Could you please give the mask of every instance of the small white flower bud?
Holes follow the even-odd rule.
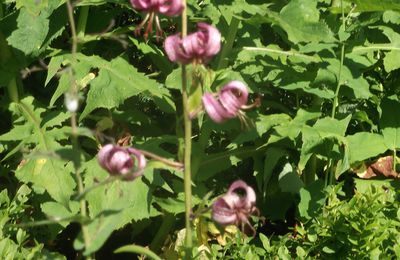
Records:
[[[76,112],[78,108],[79,104],[79,101],[78,96],[70,93],[66,93],[65,96],[65,105],[68,111],[72,113]]]

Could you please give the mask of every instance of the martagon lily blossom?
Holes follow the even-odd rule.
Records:
[[[217,123],[221,123],[231,118],[238,117],[243,119],[244,115],[242,111],[244,109],[249,109],[259,105],[259,101],[256,102],[250,105],[247,105],[249,92],[245,84],[240,81],[231,81],[222,87],[218,94],[205,93],[202,98],[203,107],[209,116],[213,121]]]
[[[195,32],[190,34],[185,37],[181,38],[180,34],[177,34],[167,37],[164,44],[164,47],[168,57],[172,62],[178,62],[182,64],[188,64],[192,62],[196,64],[201,64],[208,63],[214,55],[215,55],[220,51],[221,45],[221,35],[219,31],[214,27],[208,24],[204,23],[198,23],[197,26],[198,30]]]
[[[110,175],[121,176],[125,180],[133,180],[138,177],[142,175],[146,164],[146,160],[143,154],[139,150],[129,147],[123,147],[111,144],[106,144],[108,145],[103,146],[98,153],[98,160],[101,167],[108,171]],[[131,157],[134,156],[135,160]],[[135,163],[137,164],[135,168]]]
[[[215,201],[212,206],[212,219],[217,223],[223,226],[231,225],[235,225],[239,227],[241,231],[247,234],[255,235],[255,231],[249,221],[249,217],[252,215],[259,215],[259,210],[255,207],[256,199],[256,195],[253,189],[243,181],[239,180],[232,183],[227,193],[222,196]]]
[[[132,7],[136,9],[147,13],[143,21],[139,24],[135,30],[135,32],[137,35],[147,22],[147,26],[145,30],[144,36],[147,41],[148,34],[152,32],[153,22],[155,19],[156,29],[156,33],[157,39],[162,36],[162,30],[160,24],[159,18],[157,15],[158,13],[163,14],[167,16],[176,16],[182,13],[184,6],[182,0],[130,0]]]

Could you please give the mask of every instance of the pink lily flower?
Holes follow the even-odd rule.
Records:
[[[137,35],[147,22],[147,26],[145,30],[144,37],[147,41],[148,34],[152,32],[153,22],[155,19],[156,25],[156,33],[157,39],[162,36],[163,32],[161,28],[159,19],[157,15],[158,13],[163,14],[167,16],[176,16],[182,13],[184,6],[181,0],[130,0],[132,7],[136,9],[147,13],[143,21],[139,24],[135,30],[135,32]]]
[[[243,181],[239,180],[232,183],[227,193],[222,196],[215,201],[212,206],[212,219],[217,223],[223,226],[231,225],[235,225],[239,227],[241,231],[247,234],[251,232],[254,237],[255,231],[248,219],[252,215],[259,215],[259,211],[255,206],[256,199],[256,195],[253,189]]]
[[[164,44],[164,47],[168,57],[172,62],[178,62],[184,64],[188,64],[192,62],[199,64],[206,63],[210,61],[212,57],[216,55],[219,51],[221,46],[221,35],[219,31],[214,27],[205,23],[198,23],[197,25],[198,31],[190,34],[182,39],[179,34],[172,35],[167,37]]]
[[[100,166],[106,170],[112,175],[122,175],[124,180],[132,180],[142,175],[143,175],[143,171],[146,165],[146,160],[144,156],[140,151],[133,148],[122,147],[116,145],[108,144],[103,146],[98,153],[98,159]],[[133,155],[137,162],[137,166],[135,169],[135,162],[131,155]]]
[[[251,106],[246,106],[248,99],[248,92],[247,88],[245,84],[239,81],[231,81],[222,88],[217,95],[209,93],[205,93],[202,98],[203,105],[205,110],[209,116],[213,121],[217,123],[221,123],[228,119],[233,118],[237,116],[241,117],[241,109],[247,109]]]

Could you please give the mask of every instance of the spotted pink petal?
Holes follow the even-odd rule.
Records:
[[[237,205],[238,206],[245,207],[250,210],[253,205],[254,207],[256,200],[256,196],[255,192],[252,187],[248,186],[244,181],[238,180],[231,184],[231,185],[227,193],[228,194],[238,194],[237,192],[241,189],[244,193]]]
[[[130,0],[131,4],[135,9],[143,11],[150,11],[150,10],[152,6],[152,1],[146,0]]]
[[[128,173],[134,165],[134,163],[132,159],[127,151],[123,149],[116,149],[115,147],[115,150],[109,159],[108,165],[110,172],[111,173],[115,173],[115,174],[119,173],[124,174]]]
[[[183,64],[187,64],[194,61],[199,62],[205,63],[209,61],[215,55],[219,52],[220,48],[221,35],[218,30],[214,27],[205,23],[198,23],[198,31],[195,32],[188,35],[182,39],[177,35],[169,36],[166,40],[164,46],[166,52],[170,60],[174,62],[178,62]]]
[[[160,5],[158,9],[159,13],[161,13],[168,16],[176,16],[182,13],[184,6],[182,0],[165,0],[162,2],[164,3]]]
[[[178,33],[167,37],[164,42],[164,48],[168,57],[170,61],[175,62],[181,61],[177,59],[179,55],[177,52],[181,51],[180,50],[177,46],[181,45],[181,39]]]
[[[120,147],[120,146],[109,144],[100,149],[98,155],[98,159],[100,166],[106,170],[112,175],[125,175],[125,180],[132,180],[139,176],[143,174],[144,169],[146,165],[146,161],[144,155],[140,151],[133,148]],[[135,160],[137,164],[137,166],[134,170],[135,162]],[[131,155],[133,155],[135,159],[133,159]]]
[[[209,116],[214,122],[219,123],[224,122],[228,116],[229,118],[229,115],[219,102],[219,101],[214,98],[212,94],[208,93],[205,93],[202,98],[202,101],[204,108]]]
[[[219,31],[214,27],[208,24],[204,23],[198,23],[197,25],[199,32],[203,34],[204,40],[204,55],[209,58],[210,58],[215,55],[220,51],[221,43],[221,35]]]
[[[222,88],[219,93],[219,99],[221,103],[224,107],[232,116],[232,117],[236,116],[237,113],[239,109],[243,106],[247,104],[248,96],[248,92],[247,88],[245,84],[239,81],[231,81]]]
[[[232,209],[223,197],[221,197],[214,202],[212,206],[212,219],[217,223],[221,225],[227,225],[234,224],[237,220],[237,216],[235,210]]]

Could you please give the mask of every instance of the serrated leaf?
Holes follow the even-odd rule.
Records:
[[[168,95],[168,91],[155,81],[150,79],[138,71],[123,58],[119,57],[109,62],[97,56],[86,57],[82,55],[80,58],[85,61],[90,62],[91,66],[99,69],[98,75],[95,79],[91,81],[91,86],[87,96],[87,104],[79,119],[82,119],[96,108],[108,108],[108,109],[117,107],[124,102],[128,98],[140,94],[161,97],[164,95]]]
[[[73,170],[71,167],[66,167],[65,162],[52,158],[44,158],[38,159],[30,159],[21,167],[17,169],[16,176],[19,180],[26,183],[31,182],[35,191],[41,193],[42,190],[48,192],[51,197],[65,206],[69,205],[70,196],[74,193],[75,182],[71,174]]]
[[[113,231],[122,227],[133,220],[140,220],[144,218],[148,218],[160,214],[152,207],[152,195],[148,186],[139,178],[129,182],[117,181],[97,188],[88,193],[86,197],[87,198],[90,215],[92,221],[87,225],[90,236],[90,244],[85,250],[85,254],[89,254],[98,250],[112,233]],[[98,164],[97,158],[94,159],[86,163],[85,186],[89,187],[94,184],[94,179],[103,180],[109,175]]]
[[[335,41],[335,39],[332,32],[326,24],[319,20],[319,10],[316,8],[317,2],[316,0],[305,1],[299,0],[293,0],[281,10],[280,14],[270,11],[267,12],[268,20],[275,24],[276,24],[283,28],[286,32],[289,40],[294,43],[305,42],[330,42]]]
[[[29,12],[28,9],[24,7],[25,8],[21,8],[17,21],[18,25],[18,29],[13,32],[10,37],[7,38],[8,43],[15,48],[18,49],[27,55],[39,50],[42,46],[43,43],[46,38],[49,28],[49,21],[43,12],[37,16]]]

